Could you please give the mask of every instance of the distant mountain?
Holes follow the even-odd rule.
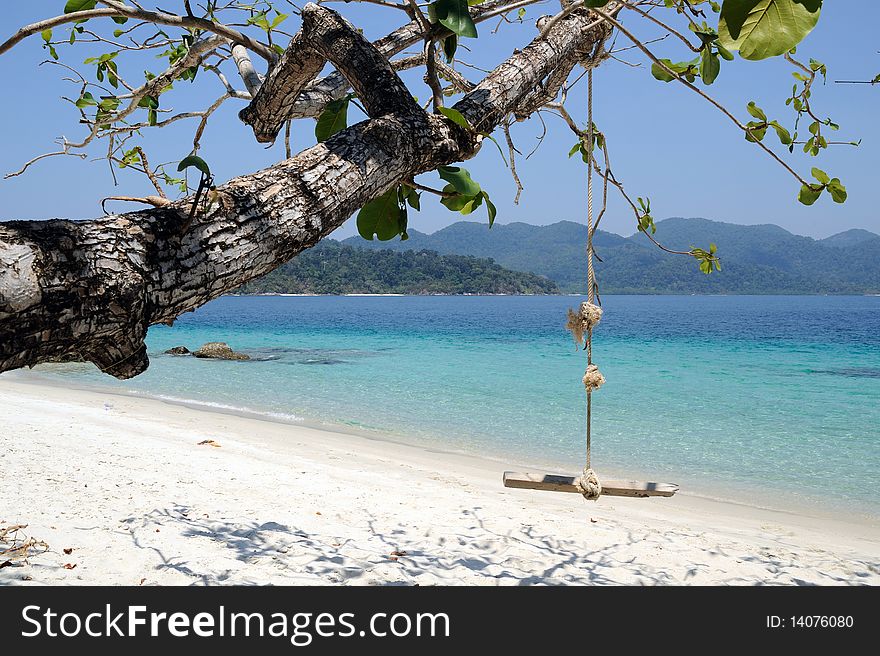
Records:
[[[497,224],[490,230],[485,223],[460,221],[429,235],[410,229],[408,241],[370,242],[356,236],[343,241],[346,245],[374,249],[391,249],[396,251],[429,249],[444,254],[457,254],[492,258],[504,266],[517,271],[529,271],[549,278],[567,290],[577,287],[585,277],[584,262],[586,239],[586,229],[584,225],[568,221],[562,221],[546,226],[539,226],[523,223]],[[593,242],[597,249],[627,247],[628,243],[624,237],[599,230]]]
[[[269,274],[245,284],[237,292],[245,294],[278,293],[329,294],[364,293],[435,294],[558,294],[559,290],[556,283],[533,273],[508,270],[489,259],[458,255],[441,255],[434,251],[417,250],[402,252],[356,248],[331,240],[325,240]]]
[[[798,293],[880,293],[880,236],[864,230],[850,230],[822,240],[795,235],[775,225],[742,226],[697,218],[672,218],[657,222],[657,238],[668,247],[679,250],[716,243],[722,260],[722,271],[708,276],[699,271],[692,258],[666,254],[653,246],[641,232],[627,238],[598,230],[594,243],[601,261],[596,265],[604,293],[743,293],[747,294]],[[409,241],[369,242],[355,236],[342,242],[357,248],[400,251],[429,249],[442,254],[458,254],[489,258],[510,269],[535,273],[551,279],[565,292],[583,291],[586,275],[584,261],[586,230],[582,224],[562,221],[545,227],[522,223],[496,224],[490,231],[484,223],[459,222],[429,235],[411,230]]]
[[[861,229],[852,229],[838,233],[827,238],[820,240],[821,244],[834,247],[845,247],[856,246],[874,240],[880,239],[877,234]]]

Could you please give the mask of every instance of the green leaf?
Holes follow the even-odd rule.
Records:
[[[583,4],[587,7],[592,7],[599,8],[605,6],[611,0],[585,0]]]
[[[48,43],[51,41],[53,32],[52,33],[52,29],[47,29],[41,32],[41,37],[43,38],[44,42]]]
[[[470,214],[482,204],[483,200],[483,194],[481,193],[466,200],[466,201],[460,210],[459,210],[461,214],[466,215]]]
[[[489,198],[488,194],[482,192],[486,204],[489,220],[489,227],[491,228],[497,215],[497,210],[496,208]]]
[[[821,183],[824,184],[828,184],[830,181],[830,177],[826,172],[814,166],[811,170],[813,177]]]
[[[729,50],[738,50],[743,58],[750,60],[759,60],[784,54],[793,48],[809,34],[817,23],[823,0],[724,0],[720,17],[718,30],[720,42]]]
[[[114,22],[121,25],[126,23],[128,21],[128,17],[122,16],[113,16],[112,19]]]
[[[90,106],[97,106],[98,102],[94,98],[92,94],[86,91],[75,103],[76,107],[81,109]]]
[[[472,198],[481,192],[480,185],[471,179],[469,172],[465,169],[461,167],[443,166],[438,168],[438,172],[441,178],[452,185],[454,189],[457,193],[469,198]]]
[[[179,172],[183,171],[188,168],[193,167],[199,170],[204,176],[210,176],[210,170],[208,164],[201,158],[195,155],[190,155],[183,159],[179,164],[177,168]]]
[[[760,120],[766,122],[768,118],[761,108],[756,105],[754,101],[750,101],[747,106],[747,110],[750,115]]]
[[[271,23],[270,26],[271,29],[274,29],[288,18],[288,14],[278,13]]]
[[[68,0],[65,6],[63,13],[66,14],[81,11],[94,9],[96,6],[97,0]]]
[[[401,185],[402,194],[408,205],[417,211],[420,211],[420,193],[413,188],[406,185]]]
[[[816,189],[811,186],[806,185],[802,185],[797,199],[803,204],[809,206],[813,204],[818,199],[822,192],[822,188]]]
[[[271,27],[266,15],[266,12],[260,12],[260,13],[250,17],[247,19],[246,23],[250,25],[254,25],[259,27],[267,32],[271,31]]]
[[[673,75],[672,75],[667,71],[656,63],[652,63],[651,72],[654,77],[660,81],[669,82],[677,78]],[[671,60],[667,59],[660,59],[660,62],[666,65],[669,69],[674,71],[674,66]]]
[[[350,97],[328,103],[316,122],[315,131],[315,135],[318,142],[322,142],[328,139],[333,135],[347,127],[347,113]]]
[[[380,241],[388,241],[401,233],[401,209],[398,202],[398,191],[396,187],[392,187],[380,196],[364,205],[358,213],[356,222],[359,233],[364,239],[372,241],[375,235]]]
[[[766,123],[761,123],[749,122],[746,127],[751,128],[745,134],[746,141],[757,142],[763,141],[767,130],[768,124]]]
[[[792,138],[788,130],[777,122],[776,121],[772,121],[768,124],[773,127],[777,134],[780,141],[783,145],[790,145],[792,142]]]
[[[472,198],[472,197],[459,194],[452,196],[447,196],[441,199],[440,203],[452,211],[461,211]],[[449,184],[444,187],[443,192],[448,194],[456,192],[454,185]]]
[[[467,130],[472,130],[471,126],[465,117],[458,111],[452,108],[443,107],[439,107],[438,111],[454,123]]]
[[[827,190],[831,195],[835,203],[844,203],[847,198],[847,192],[845,187],[840,182],[839,178],[832,178],[827,184]]]
[[[717,49],[719,55],[724,59],[728,61],[732,61],[734,59],[734,55],[726,48],[721,44],[716,42],[715,46]]]
[[[119,99],[114,96],[107,96],[102,98],[101,102],[99,104],[99,108],[104,112],[108,112],[115,111],[120,106],[121,102]]]
[[[436,21],[457,35],[463,37],[477,38],[478,34],[476,27],[469,12],[467,0],[437,0],[429,6],[429,15],[436,16]]]
[[[711,85],[717,77],[720,71],[720,61],[717,55],[712,53],[710,49],[707,47],[702,50],[700,69],[700,74],[703,81],[706,85]]]
[[[458,44],[458,39],[457,35],[453,34],[443,40],[442,47],[448,63],[452,63]]]

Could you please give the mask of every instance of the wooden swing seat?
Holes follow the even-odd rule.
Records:
[[[522,473],[506,471],[503,476],[504,487],[574,493],[580,493],[574,483],[577,477],[543,473]],[[642,498],[657,496],[666,497],[671,497],[679,490],[679,486],[675,484],[621,480],[603,480],[601,482],[603,496],[635,497]]]

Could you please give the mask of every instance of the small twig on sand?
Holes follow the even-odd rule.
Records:
[[[0,564],[0,568],[13,565],[15,560],[20,560],[27,564],[29,557],[44,553],[49,550],[49,546],[46,542],[27,536],[22,532],[28,525],[17,524],[0,529]],[[3,548],[2,545],[10,545]]]

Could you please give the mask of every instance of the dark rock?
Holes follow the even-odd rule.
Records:
[[[250,360],[249,356],[245,354],[234,352],[228,344],[221,342],[211,342],[203,345],[191,354],[198,358],[204,358],[228,360]]]
[[[183,346],[177,346],[172,348],[165,351],[164,354],[179,355],[187,355],[191,353],[187,347]]]

